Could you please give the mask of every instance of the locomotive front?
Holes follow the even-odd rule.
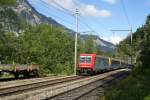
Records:
[[[84,74],[82,73],[91,74],[92,74],[94,65],[94,61],[96,54],[80,54],[80,58],[79,65],[77,71],[80,75],[80,73]]]

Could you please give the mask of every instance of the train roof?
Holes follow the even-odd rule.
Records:
[[[110,57],[103,56],[101,55],[97,55],[94,53],[91,54],[81,53],[80,56],[92,56],[96,57],[94,56],[106,59],[110,58],[114,61],[120,61],[124,63],[128,63],[127,62],[123,60]]]
[[[96,54],[92,53],[94,54],[91,54],[81,53],[80,56],[96,56]]]

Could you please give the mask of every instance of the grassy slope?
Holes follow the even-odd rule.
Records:
[[[107,89],[105,93],[106,99],[107,100],[150,100],[150,75],[140,75],[138,74],[134,75],[136,74],[132,74],[130,75],[125,79],[118,83],[113,85],[111,88]]]

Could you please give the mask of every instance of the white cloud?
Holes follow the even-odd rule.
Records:
[[[114,44],[120,44],[118,43],[124,39],[124,37],[116,36],[112,36],[110,37],[104,37],[103,39],[110,42]]]
[[[95,9],[97,8],[93,5],[87,5],[82,7],[84,7],[84,10],[82,14],[87,16],[91,16],[102,17],[107,17],[111,16],[111,13],[109,11],[105,10],[101,10]]]
[[[117,0],[102,0],[110,4],[116,4]]]
[[[118,36],[114,36],[116,37],[111,37],[111,39],[112,43],[117,44],[122,40],[124,39]]]
[[[111,16],[111,12],[105,9],[100,9],[96,8],[96,6],[95,5],[87,4],[82,3],[77,0],[75,1],[76,0],[43,0],[45,1],[49,4],[53,6],[61,9],[61,10],[63,9],[58,6],[59,5],[60,5],[64,8],[70,10],[71,12],[75,12],[76,8],[78,8],[81,15],[87,16],[102,17],[110,17]],[[78,5],[75,3],[76,1],[78,3]]]

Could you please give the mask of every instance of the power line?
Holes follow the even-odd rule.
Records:
[[[61,8],[65,11],[70,15],[74,17],[75,16],[73,16],[71,11],[65,8],[53,0],[53,1],[57,6]],[[82,21],[80,19],[80,22],[84,24],[86,26],[91,30],[93,30],[91,27]],[[70,12],[71,12],[71,13],[70,14]]]
[[[86,23],[84,21],[80,20],[86,27],[93,31],[94,31],[94,34],[95,32],[98,36],[102,37],[102,35],[98,32],[96,31],[90,26]],[[76,6],[78,6],[79,9],[80,8],[82,10],[79,10],[84,13],[83,10],[84,12],[84,9],[80,7],[79,6],[80,5],[77,1],[73,1]],[[85,21],[85,17],[81,16],[81,19],[82,17]],[[103,26],[105,25],[102,25],[102,22],[101,25]],[[108,30],[108,29],[107,28],[107,30]]]
[[[124,2],[125,1],[121,0],[121,2],[125,16],[127,20],[129,27],[130,28],[131,28],[130,34],[131,36],[131,46],[132,44],[132,37],[133,39],[132,34],[132,26],[129,19],[125,6]]]
[[[130,51],[131,55],[132,53],[132,39],[133,41],[132,37],[133,39],[132,34],[132,26],[129,19],[125,6],[124,2],[125,1],[121,0],[122,7],[127,21],[129,26],[130,29],[131,27],[130,34],[131,44]],[[131,56],[131,65],[132,63],[132,54]]]
[[[99,36],[102,37],[101,34],[100,34],[96,31],[90,26],[82,20],[80,20],[81,24],[85,25],[90,31],[90,32],[94,32],[95,33]]]
[[[53,0],[52,1],[55,5],[59,7],[65,11],[67,11],[65,12],[72,16],[75,17],[73,12],[67,9],[59,4]]]
[[[52,0],[54,4],[56,5],[55,7],[54,5],[50,4],[51,6],[58,10],[65,13],[65,14],[68,14],[69,16],[71,16],[71,17],[76,17],[74,16],[74,13],[69,10],[63,7],[64,7],[54,1],[54,0]],[[39,0],[48,6],[50,5],[46,2],[42,0]],[[63,9],[62,11],[61,9]],[[56,6],[58,6],[56,7]],[[62,8],[60,9],[60,8]]]
[[[123,0],[121,0],[121,3],[123,10],[124,13],[128,24],[130,26],[128,27],[132,29],[132,26],[129,19],[126,9],[125,4]]]
[[[50,13],[49,9],[48,12],[46,13],[48,13],[56,18],[60,19],[62,21],[67,23],[72,26],[73,24],[73,23],[65,19],[63,19],[63,18],[58,16],[51,13]],[[42,0],[39,0],[44,3],[45,6],[42,7],[50,8],[48,4]],[[40,7],[40,9],[44,10],[44,9]],[[59,8],[59,10],[60,10],[60,9]]]
[[[64,13],[67,13],[69,15],[73,17],[75,17],[72,11],[72,12],[69,10],[65,8],[62,5],[59,4],[53,0],[51,1],[56,5],[57,7],[56,7],[51,4],[51,6],[55,7],[56,9],[63,11]],[[102,36],[86,23],[84,21],[80,20],[81,23],[84,24],[87,28],[96,33],[98,36]],[[42,0],[39,0],[45,3],[46,5],[49,5],[45,1]],[[59,9],[57,8],[58,7],[61,8],[61,9]],[[63,10],[61,10],[62,8]],[[74,2],[74,3],[76,3]],[[77,6],[79,6],[77,5]],[[77,3],[76,4],[77,4]]]
[[[82,20],[79,21],[84,25],[90,30],[97,34],[97,35],[101,35],[97,32],[90,26],[85,22]],[[83,10],[84,12],[84,9],[80,8],[78,3],[74,1],[73,0],[74,4],[77,4],[75,5],[79,7],[78,8],[83,9],[79,11],[82,11],[84,13]],[[85,21],[85,17],[84,19],[82,15],[81,18],[83,18]]]

